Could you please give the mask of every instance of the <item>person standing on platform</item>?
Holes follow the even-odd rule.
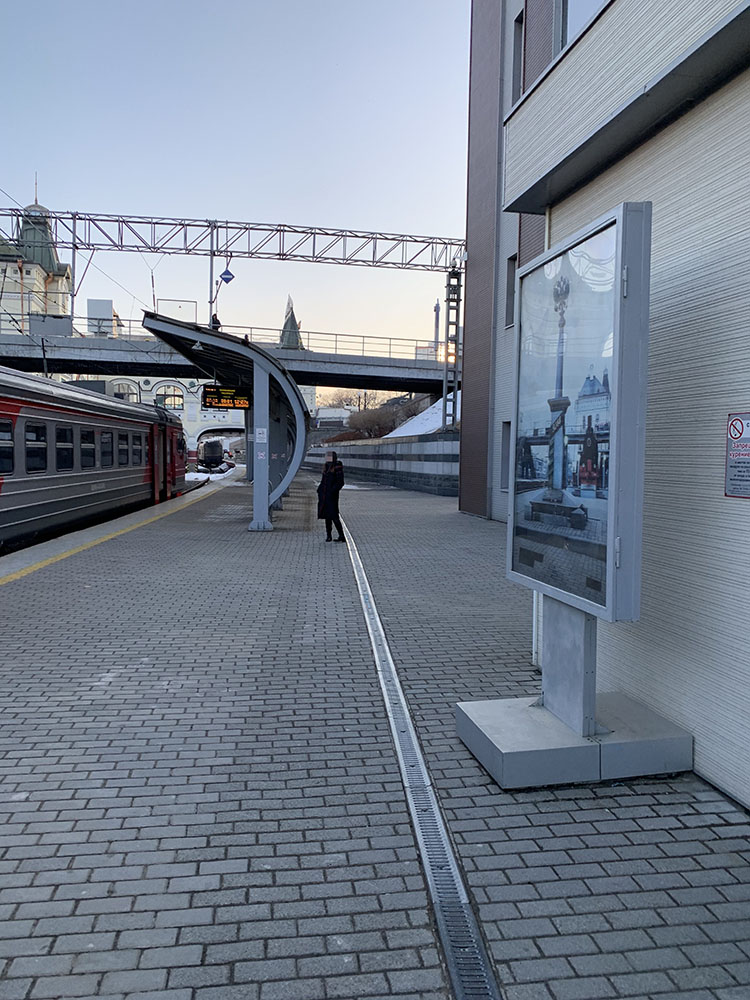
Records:
[[[332,541],[332,525],[336,527],[338,535],[336,542],[346,542],[339,515],[339,494],[344,484],[344,475],[343,464],[338,459],[335,451],[328,450],[320,484],[317,489],[318,497],[318,519],[324,519],[326,527],[326,542]]]

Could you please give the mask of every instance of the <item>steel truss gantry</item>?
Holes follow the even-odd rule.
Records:
[[[44,210],[56,248],[77,251],[124,251],[161,254],[186,254],[231,259],[241,258],[287,260],[433,271],[448,271],[464,258],[465,243],[456,239],[309,227],[211,220],[199,220],[48,211]],[[18,233],[26,211],[20,208],[0,208],[0,219],[10,220],[13,239]]]

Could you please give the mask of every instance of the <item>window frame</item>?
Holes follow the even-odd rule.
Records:
[[[49,440],[47,432],[47,423],[32,419],[25,422],[24,431],[25,459],[25,467],[27,475],[35,475],[47,473],[49,465],[49,455],[48,450]],[[44,454],[44,464],[42,468],[34,469],[29,468],[29,464],[30,446],[40,452],[42,443]],[[43,429],[43,438],[30,440],[28,436],[30,428],[39,428]]]
[[[128,467],[130,464],[130,436],[128,432],[117,431],[117,467],[120,468]]]
[[[81,428],[79,438],[79,462],[81,471],[96,468],[97,464],[96,447],[96,431],[92,428]],[[84,455],[90,455],[93,454],[93,461],[89,463],[84,460]],[[91,435],[92,441],[82,439],[84,435]]]
[[[74,429],[72,425],[64,424],[55,424],[55,472],[72,472],[75,468],[75,442]],[[67,456],[70,463],[68,466],[61,466],[60,460],[61,455]],[[60,441],[60,432],[66,433],[69,432],[70,436],[70,441]]]
[[[12,420],[5,418],[0,418],[0,428],[3,424],[7,424],[9,429],[9,439],[0,438],[0,456],[10,455],[10,469],[4,471],[0,466],[0,476],[6,476],[13,475],[15,471],[15,428]]]
[[[185,407],[185,390],[179,385],[175,383],[168,383],[158,388],[155,393],[154,400],[156,405],[162,408],[178,412],[184,411]],[[173,405],[167,402],[167,397],[174,399],[176,396],[175,390],[179,393],[180,399],[179,405]],[[168,393],[167,390],[173,390]]]
[[[114,468],[114,431],[102,431],[100,435],[100,446],[101,468]],[[105,437],[109,438],[109,450],[105,452]],[[105,461],[105,456],[109,457],[109,461]]]

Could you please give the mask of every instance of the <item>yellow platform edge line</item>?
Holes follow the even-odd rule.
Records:
[[[101,537],[82,544],[64,552],[40,561],[25,568],[14,572],[0,578],[0,586],[20,579],[38,570],[46,567],[78,553],[89,549],[182,510],[212,494],[206,493],[186,502],[178,507],[160,513],[137,523],[110,533]]]

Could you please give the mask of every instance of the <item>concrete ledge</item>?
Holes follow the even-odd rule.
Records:
[[[505,789],[599,781],[683,771],[692,769],[692,735],[646,707],[620,693],[602,693],[597,696],[597,720],[611,732],[592,738],[580,737],[532,698],[504,699],[456,704],[456,726],[459,737],[491,776]]]

